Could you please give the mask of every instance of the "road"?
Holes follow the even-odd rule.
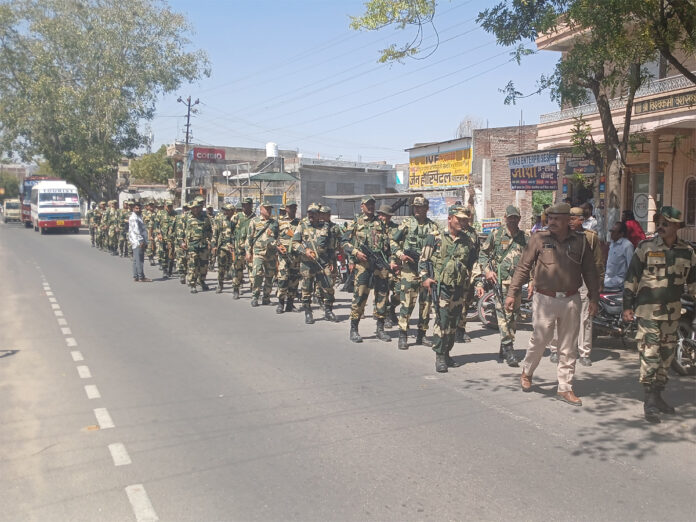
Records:
[[[359,345],[348,342],[349,295],[340,293],[336,312],[341,322],[305,325],[302,314],[274,314],[275,306],[250,308],[248,293],[235,302],[230,292],[191,294],[176,280],[133,283],[129,260],[109,256],[90,247],[87,234],[40,235],[15,224],[0,226],[0,506],[0,520],[128,521],[297,520],[692,520],[695,512],[694,485],[696,478],[696,387],[693,378],[673,378],[666,394],[679,413],[654,427],[643,421],[636,352],[604,339],[596,343],[592,368],[578,367],[575,390],[585,403],[580,409],[555,400],[555,370],[545,358],[534,377],[534,393],[524,394],[519,389],[519,371],[496,363],[498,334],[472,325],[473,343],[456,345],[454,357],[465,365],[446,374],[435,374],[433,352],[423,346],[397,351],[395,330],[391,344],[375,340],[372,316],[360,322],[365,342]],[[521,331],[517,347],[525,347],[530,331]],[[146,267],[146,275],[159,278],[154,268]]]

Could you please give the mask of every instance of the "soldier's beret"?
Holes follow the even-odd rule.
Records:
[[[584,217],[584,212],[583,208],[579,207],[572,207],[569,212],[571,216],[582,217]]]
[[[376,212],[382,214],[386,215],[391,216],[393,215],[392,209],[391,211],[391,206],[387,204],[382,204]]]
[[[671,222],[679,223],[683,225],[683,219],[681,211],[675,207],[671,206],[663,206],[654,216],[654,220],[657,221],[658,217],[661,216],[668,221]]]
[[[518,208],[513,205],[510,205],[506,207],[505,213],[505,217],[513,216],[517,216],[520,217],[520,212]]]
[[[331,207],[325,205],[321,205],[320,208],[320,212],[323,213],[331,213],[332,210]]]
[[[366,195],[362,197],[361,202],[362,204],[366,204],[370,202],[370,201],[374,202],[375,200],[376,199],[372,196],[370,195]]]
[[[460,205],[455,205],[457,204],[450,206],[448,210],[448,215],[450,216],[454,216],[460,218],[465,218],[470,217],[465,211],[465,209]]]
[[[244,197],[241,202],[243,204],[253,204],[253,198],[249,197]]]
[[[418,196],[413,199],[412,206],[424,206],[429,207],[429,201],[425,198],[421,196]]]
[[[563,214],[568,215],[570,212],[570,206],[566,203],[558,203],[548,207],[545,211],[546,215],[553,214]]]

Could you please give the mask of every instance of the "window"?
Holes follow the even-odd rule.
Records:
[[[696,226],[696,177],[691,177],[686,181],[685,194],[685,225]]]

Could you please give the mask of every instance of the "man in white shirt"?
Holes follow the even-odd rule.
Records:
[[[583,210],[584,221],[582,226],[586,230],[591,230],[595,232],[599,233],[599,227],[597,219],[593,215],[593,208],[592,203],[586,202],[581,205],[581,207]]]
[[[616,222],[610,231],[611,241],[606,266],[604,285],[605,288],[623,288],[624,281],[627,270],[632,258],[634,249],[632,243],[625,237],[627,233],[626,223],[620,222]]]
[[[151,279],[144,277],[144,262],[145,250],[147,247],[147,229],[141,216],[141,205],[139,201],[133,204],[133,211],[129,218],[129,227],[128,231],[129,239],[133,252],[133,277],[135,282],[151,282]]]

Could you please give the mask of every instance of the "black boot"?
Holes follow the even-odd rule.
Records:
[[[359,320],[355,319],[351,319],[350,324],[350,338],[351,342],[357,343],[361,343],[363,341],[361,336],[359,335],[358,328]]]
[[[385,327],[387,328],[391,328],[397,325],[398,323],[398,319],[396,316],[394,309],[390,307],[387,311],[387,312],[385,320]]]
[[[337,320],[336,316],[335,315],[332,310],[332,305],[330,304],[325,304],[324,309],[324,315],[326,320],[330,322],[336,322]]]
[[[407,331],[405,331],[399,330],[398,347],[399,350],[408,350]]]
[[[198,291],[196,287],[197,286],[191,286],[190,288],[190,292],[191,294],[195,294],[199,292]]]
[[[448,353],[443,357],[445,357],[445,361],[448,367],[456,367],[454,368],[461,366],[460,362],[456,362]]]
[[[661,394],[664,389],[665,388],[654,384],[653,388],[653,392],[655,397],[655,404],[660,412],[668,414],[675,414],[675,408],[665,402],[661,395]]]
[[[233,290],[233,299],[237,300],[240,299],[240,292],[239,287],[234,287]]]
[[[659,415],[659,409],[656,403],[655,393],[652,386],[648,384],[644,384],[644,390],[645,394],[644,403],[644,412],[645,418],[648,422],[657,424],[661,422]]]
[[[436,372],[441,373],[446,373],[448,372],[448,368],[446,360],[444,354],[436,354],[436,361],[435,368]]]
[[[471,342],[471,339],[463,328],[457,328],[455,335],[455,342],[458,343],[466,343]]]
[[[209,290],[209,286],[207,284],[204,280],[201,280],[200,283],[201,287],[203,291],[207,291]]]
[[[500,364],[504,362],[505,360],[505,356],[504,345],[501,343],[497,361]]]
[[[294,299],[292,298],[288,298],[290,299],[287,299],[285,307],[285,312],[292,312],[297,311],[294,306]]]
[[[304,307],[305,317],[305,324],[314,324],[314,320],[312,311],[310,303],[305,303],[303,309]]]
[[[271,304],[271,300],[270,297],[265,297],[265,295],[262,299],[262,305],[269,305]]]
[[[179,279],[181,284],[186,284],[186,276],[184,275],[179,277],[181,278]]]
[[[511,367],[518,367],[519,365],[514,352],[513,345],[508,343],[509,344],[501,344],[501,349],[504,354],[507,365]]]
[[[219,280],[218,283],[216,290],[217,295],[218,294],[222,293],[223,289],[223,281],[221,280]]]
[[[383,319],[377,319],[376,335],[377,339],[378,339],[385,342],[389,342],[391,341],[391,337],[384,332],[384,326],[385,320]]]
[[[418,345],[426,345],[424,346],[432,347],[432,343],[426,337],[426,332],[423,330],[421,330],[419,328],[416,338],[415,344]]]
[[[251,306],[253,307],[257,307],[259,306],[259,302],[258,297],[253,297],[251,301]]]
[[[285,300],[279,298],[279,300],[278,304],[276,308],[276,314],[281,314],[285,312]]]

